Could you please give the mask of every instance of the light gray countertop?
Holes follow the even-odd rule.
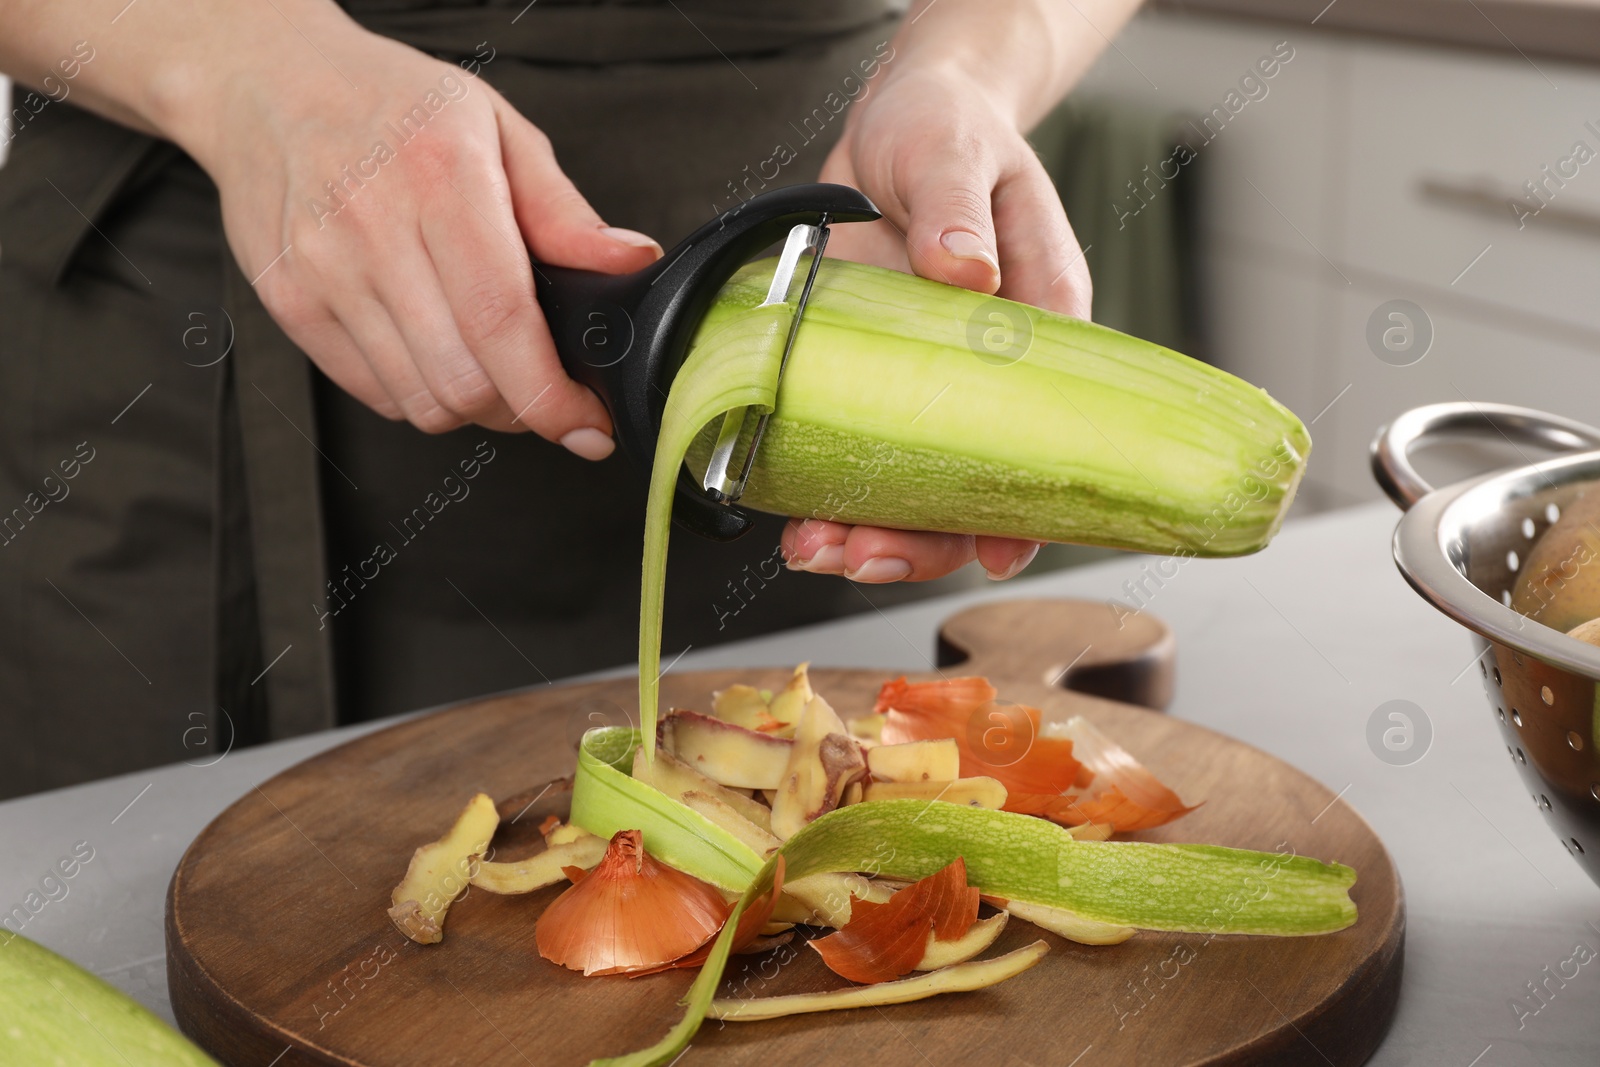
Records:
[[[1569,858],[1520,784],[1497,737],[1465,633],[1422,602],[1401,580],[1388,554],[1396,511],[1375,505],[1292,522],[1268,551],[1243,560],[1187,562],[1148,605],[1177,633],[1179,682],[1170,714],[1231,734],[1281,757],[1337,791],[1375,827],[1397,862],[1406,892],[1409,918],[1403,988],[1397,1021],[1372,1063],[1493,1067],[1600,1063],[1600,958],[1585,965],[1520,1024],[1511,1002],[1583,944],[1600,952],[1600,891]],[[26,926],[25,933],[102,975],[169,1019],[161,916],[168,878],[190,840],[223,808],[268,776],[380,723],[231,753],[212,766],[174,766],[0,803],[0,909],[10,911],[81,841],[94,848],[94,856]],[[929,669],[938,621],[970,602],[1006,595],[1119,598],[1149,559],[1128,557],[686,655],[674,669],[813,663],[898,670]],[[1367,746],[1367,721],[1376,707],[1394,698],[1415,702],[1432,722],[1432,746],[1420,761],[1399,767],[1380,761]]]

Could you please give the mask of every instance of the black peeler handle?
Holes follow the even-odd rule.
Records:
[[[721,287],[747,260],[785,237],[793,225],[875,220],[882,216],[867,197],[851,187],[833,184],[809,184],[781,188],[756,196],[704,225],[651,266],[632,274],[614,275],[534,263],[535,289],[567,374],[594,390],[610,410],[618,442],[629,459],[648,477],[652,465],[668,388],[684,359],[691,337]],[[680,471],[673,513],[678,524],[715,540],[731,540],[748,530],[754,519],[742,509],[713,501],[686,471]]]

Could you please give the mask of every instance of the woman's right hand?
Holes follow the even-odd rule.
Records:
[[[565,375],[535,296],[529,255],[553,264],[609,272],[637,271],[660,256],[660,245],[641,233],[607,227],[560,169],[547,138],[479,77],[356,26],[335,7],[294,5],[303,33],[269,40],[204,103],[207,113],[185,124],[179,139],[219,185],[227,241],[269,312],[296,344],[339,386],[382,415],[437,433],[471,422],[498,430],[530,429],[588,459],[601,459],[613,449],[609,414],[594,394]]]

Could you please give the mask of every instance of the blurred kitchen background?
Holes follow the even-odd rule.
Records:
[[[1156,6],[1118,38],[1071,104],[1137,116],[1130,129],[1167,116],[1177,142],[1195,148],[1193,195],[1150,220],[1179,232],[1170,238],[1139,233],[1143,212],[1118,225],[1116,212],[1161,203],[1141,188],[1142,170],[1098,205],[1065,192],[1098,285],[1138,288],[1144,280],[1126,265],[1164,242],[1194,250],[1181,305],[1200,356],[1262,386],[1311,424],[1315,447],[1302,495],[1302,511],[1351,505],[1381,496],[1367,470],[1366,447],[1378,426],[1409,407],[1429,401],[1496,400],[1538,407],[1593,422],[1600,404],[1600,160],[1600,50],[1600,5],[1585,3],[1227,1]],[[1105,312],[1129,317],[1109,324],[1156,339],[1173,314],[1115,292],[1105,296]],[[1239,83],[1259,59],[1287,46],[1293,54],[1250,100]],[[1201,122],[1233,91],[1246,102],[1216,134]],[[1421,310],[1409,327],[1386,305],[1404,300]],[[1150,265],[1150,278],[1165,291],[1164,267]],[[1101,255],[1117,263],[1114,271],[1099,271]]]
[[[1367,445],[1378,426],[1406,408],[1434,400],[1497,400],[1538,407],[1593,422],[1600,416],[1600,108],[1600,2],[1576,0],[1210,0],[1154,3],[1114,42],[1079,89],[1031,137],[1061,193],[1095,279],[1095,319],[1208,360],[1267,389],[1310,424],[1316,448],[1294,514],[1346,506],[1380,497],[1367,469]],[[975,566],[938,583],[867,588],[861,611],[984,582]],[[1521,458],[1508,449],[1445,457],[1439,478]],[[1102,550],[1047,545],[1035,568],[1069,566],[1108,555]]]

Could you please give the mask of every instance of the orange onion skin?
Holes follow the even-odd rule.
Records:
[[[589,976],[624,973],[661,966],[694,951],[719,931],[731,908],[717,888],[655,860],[645,851],[640,830],[622,830],[613,836],[604,859],[580,881],[571,886],[546,908],[535,927],[535,942],[541,957]]]

